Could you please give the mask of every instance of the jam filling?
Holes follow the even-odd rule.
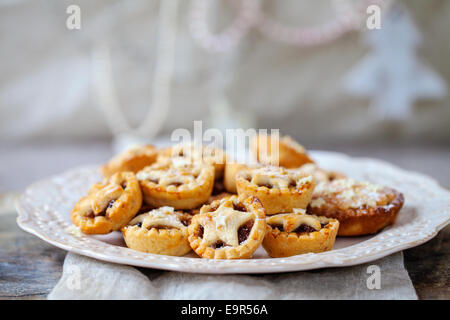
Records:
[[[243,212],[247,212],[246,207],[241,204],[234,204],[233,202],[233,209],[237,211]]]
[[[190,220],[188,219],[180,219],[181,223],[185,226],[187,227],[189,224]]]
[[[247,240],[252,228],[254,224],[254,221],[252,220],[250,221],[249,221],[243,225],[238,229],[238,240],[239,244],[240,244]]]
[[[126,189],[127,185],[127,182],[123,182],[121,185],[122,188],[125,189]]]
[[[273,188],[273,185],[271,184],[266,183],[268,184],[261,184],[263,183],[259,184],[258,183],[258,187],[266,187],[270,189],[271,188]]]
[[[198,230],[196,232],[196,236],[199,238],[203,238],[204,233],[204,229],[203,226],[199,226]]]
[[[142,222],[139,222],[134,225],[140,228],[142,227]]]
[[[303,224],[293,231],[294,232],[298,234],[305,233],[309,233],[317,231],[317,230],[307,225]]]
[[[168,185],[178,187],[182,185],[184,183],[178,182],[173,182]]]
[[[84,215],[88,218],[95,218],[95,215],[93,211],[91,210],[86,214]]]
[[[227,245],[221,241],[219,241],[212,245],[212,248],[217,249],[219,249]]]
[[[152,226],[148,229],[150,230],[150,229],[165,230],[173,229],[172,227],[166,226]]]
[[[149,181],[154,183],[157,184],[159,183],[159,179],[148,179]]]
[[[112,207],[114,205],[115,201],[116,200],[111,200],[108,204],[107,209]]]
[[[283,233],[284,229],[283,225],[270,225],[273,229],[278,229],[281,233],[282,231]]]

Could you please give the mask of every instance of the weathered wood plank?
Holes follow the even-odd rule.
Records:
[[[404,251],[404,258],[405,266],[415,287],[417,293],[420,299],[450,299],[450,225],[445,228],[432,240],[418,247]]]
[[[0,298],[4,299],[7,298],[44,299],[57,282],[61,275],[63,262],[66,252],[42,241],[34,236],[23,231],[16,225],[16,213],[11,214],[0,215]]]

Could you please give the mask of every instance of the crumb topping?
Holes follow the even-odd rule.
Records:
[[[327,203],[335,203],[341,208],[348,209],[346,208],[374,207],[387,204],[390,200],[391,195],[389,190],[379,185],[367,182],[362,182],[352,179],[341,179],[326,183],[319,183],[315,189],[311,203],[311,207],[320,207]]]

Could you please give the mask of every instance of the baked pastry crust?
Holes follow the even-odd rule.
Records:
[[[110,178],[101,183],[93,185],[86,197],[82,197],[75,205],[71,213],[71,218],[74,224],[78,226],[84,234],[105,234],[119,229],[130,221],[134,217],[141,207],[142,203],[142,194],[138,182],[134,173],[130,172],[120,172],[115,174]]]
[[[307,253],[317,253],[331,250],[334,245],[339,226],[338,220],[329,218],[303,214],[298,212],[275,215],[266,218],[267,226],[268,230],[262,244],[264,248],[270,256],[275,258],[282,257],[287,257]]]
[[[189,235],[189,241],[192,248],[199,256],[211,259],[241,259],[250,258],[262,242],[266,231],[265,212],[263,206],[257,198],[253,197],[244,198],[243,197],[233,196],[212,202],[212,204],[201,207],[200,214],[194,216],[188,229]]]
[[[308,207],[307,213],[338,219],[340,223],[338,236],[358,236],[376,233],[383,228],[395,222],[395,220],[404,203],[404,196],[396,190],[367,182],[360,182],[353,179],[341,179],[326,183],[322,183],[318,185],[313,195],[312,201]]]
[[[158,151],[154,146],[150,145],[146,145],[142,146],[136,146],[129,149],[123,153],[119,154],[114,157],[107,163],[101,167],[101,172],[104,177],[109,177],[118,172],[123,172],[128,171],[136,173],[145,167],[153,164],[156,160],[158,155]]]
[[[226,160],[225,152],[221,149],[202,145],[198,146],[190,143],[188,144],[178,144],[174,146],[163,149],[159,152],[158,161],[166,161],[167,158],[172,158],[174,162],[179,165],[197,163],[203,162],[213,166],[215,170],[214,174],[215,180],[222,179],[223,177]]]
[[[268,215],[287,212],[292,212],[293,208],[300,208],[305,209],[310,201],[315,185],[315,179],[310,175],[306,175],[300,171],[296,170],[291,170],[280,167],[271,167],[267,166],[261,168],[239,172],[236,176],[236,181],[238,194],[246,197],[253,196],[257,197],[262,203]]]
[[[171,161],[173,160],[169,158],[142,169],[137,175],[144,197],[144,202],[155,208],[165,206],[173,207],[176,209],[194,209],[207,201],[212,192],[214,181],[214,167],[203,163],[197,164],[186,164],[180,165]]]
[[[315,162],[308,156],[304,147],[293,140],[291,137],[287,136],[280,137],[278,143],[278,162],[277,159],[277,153],[274,149],[272,152],[272,147],[276,146],[277,142],[275,138],[270,135],[258,135],[253,138],[251,145],[251,149],[254,157],[260,162],[267,165],[278,165],[287,168],[297,168],[307,163],[311,163]]]
[[[188,228],[191,218],[189,214],[178,211],[174,211],[173,207],[162,207],[137,216],[126,226],[121,229],[127,247],[139,251],[156,254],[160,254],[174,256],[182,256],[188,253],[191,249],[188,240]]]

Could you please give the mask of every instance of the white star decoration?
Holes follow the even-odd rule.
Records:
[[[366,39],[374,51],[351,71],[347,76],[345,83],[346,90],[353,95],[363,97],[373,97],[372,108],[379,117],[384,119],[399,120],[405,119],[410,113],[414,102],[419,99],[434,99],[441,98],[446,95],[447,90],[445,82],[433,71],[419,60],[415,51],[421,41],[421,37],[406,9],[401,6],[394,6],[386,15],[380,29],[375,29],[367,32]]]
[[[213,217],[212,222],[208,223],[204,226],[204,239],[209,246],[220,241],[229,246],[239,246],[238,234],[238,230],[240,226],[252,219],[253,215],[252,213],[238,211],[233,209],[233,205],[231,201],[228,201],[221,204],[217,210],[211,213],[212,217]]]

